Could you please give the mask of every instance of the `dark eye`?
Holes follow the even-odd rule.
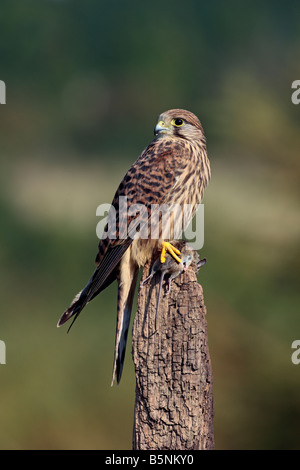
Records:
[[[184,123],[183,119],[179,118],[176,118],[172,120],[171,123],[172,124],[177,127],[181,127]]]

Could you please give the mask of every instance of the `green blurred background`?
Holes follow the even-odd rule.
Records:
[[[110,388],[116,316],[116,286],[112,286],[88,306],[68,335],[67,328],[56,329],[57,320],[77,292],[85,285],[93,270],[98,241],[96,235],[96,207],[103,202],[110,203],[120,179],[152,137],[157,114],[170,108],[181,107],[197,113],[205,129],[213,176],[205,197],[205,244],[200,254],[209,260],[198,278],[204,289],[214,381],[216,449],[300,449],[300,367],[291,362],[293,340],[300,339],[299,247],[300,106],[291,104],[292,82],[300,77],[300,2],[178,1],[99,1],[2,0],[0,7],[0,77],[7,85],[7,105],[1,105],[0,146],[1,170],[0,198],[1,218],[0,246],[1,292],[0,339],[6,342],[7,364],[0,366],[0,449],[131,449],[135,382],[129,343],[121,386]]]

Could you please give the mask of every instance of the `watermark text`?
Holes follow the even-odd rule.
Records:
[[[300,80],[294,80],[292,84],[292,89],[297,89],[292,93],[291,97],[291,100],[293,104],[298,105],[300,102]]]
[[[6,346],[4,341],[0,340],[0,364],[6,364]]]
[[[102,204],[97,207],[96,215],[102,218],[97,224],[96,229],[97,237],[102,240],[108,238],[112,240],[118,239],[123,240],[128,238],[150,240],[167,240],[178,239],[183,237],[189,242],[193,249],[198,250],[202,248],[204,243],[204,204],[199,204],[195,205],[189,204],[152,204],[147,206],[140,203],[136,204],[128,204],[126,196],[120,196],[116,205]]]
[[[6,104],[6,86],[4,81],[0,80],[0,104]]]
[[[292,349],[296,349],[295,350],[292,354],[291,359],[293,364],[297,365],[300,364],[300,340],[294,340],[291,346]]]

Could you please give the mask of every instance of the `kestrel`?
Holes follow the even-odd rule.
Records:
[[[184,205],[188,204],[189,210],[185,216],[185,226],[190,222],[203,198],[204,190],[210,179],[210,166],[206,149],[206,140],[202,126],[198,118],[191,112],[181,109],[171,109],[159,115],[154,131],[155,137],[127,172],[116,191],[108,217],[116,216],[116,237],[105,236],[99,243],[96,259],[96,269],[85,287],[75,298],[70,306],[62,315],[57,326],[61,325],[74,316],[74,323],[84,306],[115,280],[118,282],[117,320],[112,385],[115,378],[119,384],[122,372],[133,300],[139,269],[151,257],[154,250],[161,250],[160,261],[165,262],[167,251],[180,264],[180,251],[168,242],[180,236],[182,229],[181,225],[182,219],[178,211],[183,211]],[[176,206],[177,210],[170,212],[170,222],[168,232],[165,223],[158,219],[159,232],[158,236],[139,237],[138,233],[149,227],[152,219],[162,205],[166,207]],[[121,196],[126,197],[128,211],[125,216],[120,209]],[[137,207],[143,207],[142,215],[129,211]]]

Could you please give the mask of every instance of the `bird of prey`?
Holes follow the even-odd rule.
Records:
[[[181,109],[171,109],[159,115],[154,131],[154,139],[141,154],[125,175],[116,192],[108,216],[108,222],[115,213],[116,219],[116,237],[106,236],[100,240],[96,260],[96,269],[85,287],[74,299],[70,306],[62,315],[56,326],[60,326],[72,317],[74,322],[84,307],[95,297],[116,279],[118,283],[117,319],[112,385],[115,378],[119,384],[123,368],[124,358],[133,300],[139,269],[151,257],[154,250],[161,250],[160,261],[165,262],[167,251],[180,264],[180,250],[170,244],[171,240],[181,235],[182,221],[178,209],[170,212],[170,221],[167,232],[165,222],[158,218],[159,234],[154,237],[139,237],[138,233],[153,224],[151,219],[157,214],[157,207],[171,207],[175,205],[182,212],[186,204],[190,208],[185,215],[185,226],[189,223],[202,200],[204,190],[210,179],[210,164],[207,156],[205,135],[199,119],[191,112]],[[120,208],[121,196],[126,197],[128,211],[124,215]],[[129,211],[134,207],[142,205],[145,210],[138,214]]]

